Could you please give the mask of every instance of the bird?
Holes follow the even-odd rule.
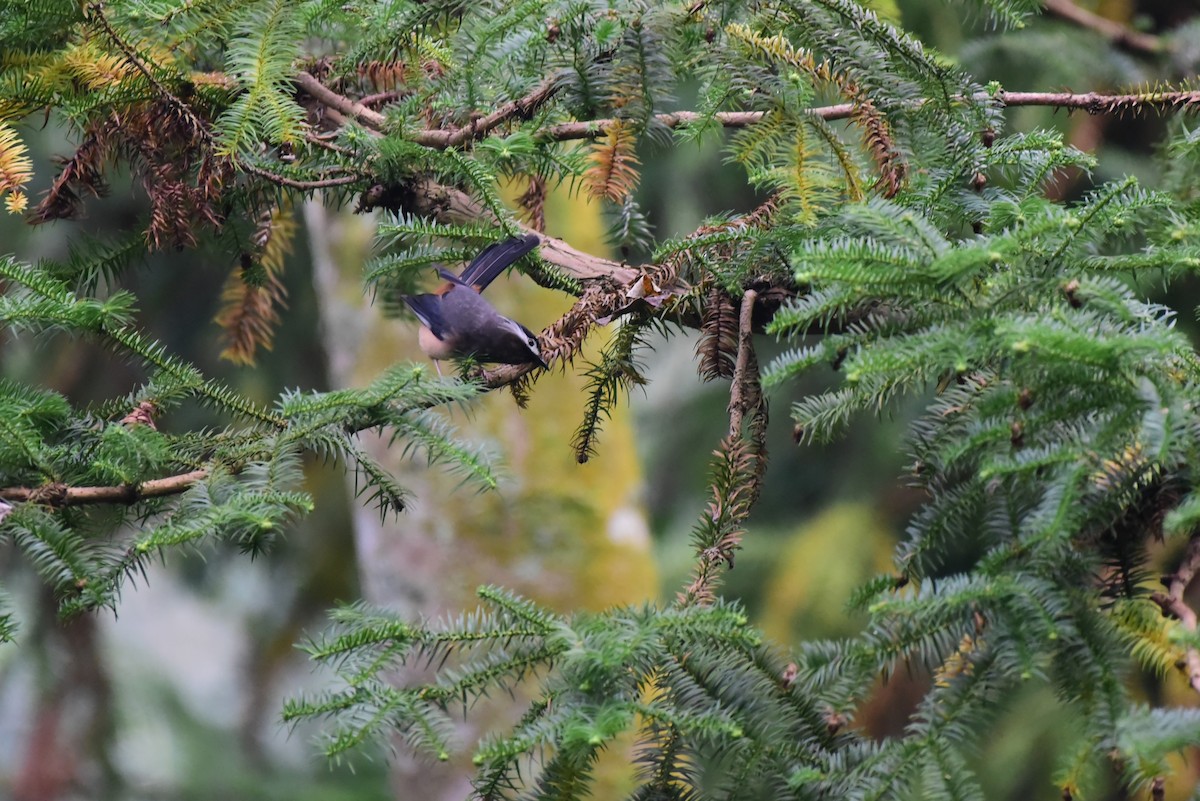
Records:
[[[421,322],[418,339],[421,350],[434,361],[436,370],[441,376],[440,360],[455,357],[471,357],[482,363],[535,364],[544,368],[548,366],[541,355],[537,338],[528,328],[498,312],[480,293],[505,269],[538,246],[540,239],[535,233],[514,237],[492,244],[479,253],[458,276],[442,268],[437,271],[446,282],[433,293],[404,296],[403,300]]]

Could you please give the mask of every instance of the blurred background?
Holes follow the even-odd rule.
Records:
[[[568,443],[583,414],[583,380],[572,374],[541,379],[525,412],[501,391],[452,416],[465,438],[494,452],[505,476],[500,492],[483,494],[423,462],[368,442],[414,493],[410,509],[382,522],[336,465],[309,463],[306,478],[318,506],[269,553],[253,561],[234,551],[210,548],[160,564],[123,596],[118,613],[59,624],[46,591],[0,543],[0,582],[11,596],[22,625],[15,644],[0,645],[0,798],[28,801],[62,799],[408,799],[467,796],[467,763],[434,764],[383,751],[334,766],[319,756],[313,729],[288,730],[278,720],[283,699],[332,680],[312,671],[295,645],[321,629],[331,606],[363,597],[407,614],[433,617],[472,607],[475,586],[496,582],[566,610],[672,599],[693,564],[688,531],[706,502],[708,460],[727,427],[727,385],[697,380],[693,337],[678,333],[642,355],[651,383],[628,400],[605,426],[595,460],[578,466]],[[754,621],[785,649],[801,640],[851,635],[864,623],[844,608],[852,588],[891,565],[892,549],[921,498],[905,483],[905,426],[924,404],[920,399],[859,422],[847,438],[830,447],[794,447],[788,413],[791,401],[834,382],[836,373],[818,371],[771,397],[770,468],[741,553],[722,591],[746,604]],[[140,299],[140,324],[173,352],[268,404],[285,388],[316,390],[364,384],[395,360],[419,359],[412,321],[384,320],[360,289],[363,264],[370,257],[374,220],[315,202],[293,210],[302,225],[283,278],[289,297],[273,347],[248,368],[220,360],[220,332],[214,322],[225,277],[238,266],[216,251],[157,253],[123,277]],[[1153,58],[1056,18],[1038,18],[1021,32],[998,34],[971,5],[929,0],[884,0],[874,5],[976,76],[1014,90],[1108,90],[1195,75],[1200,57],[1200,4],[1183,0],[1106,0],[1082,5],[1153,36],[1171,34],[1171,57]],[[759,203],[738,167],[725,164],[718,138],[699,145],[644,149],[641,201],[658,240],[688,233],[711,213],[748,211]],[[1073,723],[1044,688],[1032,687],[995,723],[975,761],[991,799],[1059,798],[1051,776]],[[1030,108],[1008,112],[1010,131],[1050,127],[1100,159],[1095,174],[1063,176],[1052,191],[1075,198],[1097,183],[1133,173],[1149,186],[1178,187],[1197,176],[1162,175],[1154,148],[1180,120],[1155,117],[1116,119]],[[6,339],[0,334],[0,376],[49,386],[81,405],[126,393],[145,378],[139,369],[86,342],[49,337]],[[146,208],[135,179],[125,175],[107,198],[86,203],[87,219],[34,229],[11,216],[0,219],[0,250],[30,261],[64,258],[78,232],[111,239],[136,231]],[[547,231],[593,253],[608,254],[605,212],[561,186],[546,205]],[[882,685],[857,722],[874,735],[898,734],[928,678],[915,666]],[[488,291],[503,309],[537,330],[566,309],[570,300],[515,277]],[[39,131],[24,125],[43,190],[54,175],[53,158],[73,150],[64,129],[52,119]],[[1194,703],[1181,679],[1134,676],[1148,702]],[[225,424],[197,405],[170,411],[159,423],[167,431]],[[1173,286],[1170,301],[1193,336],[1200,285]],[[617,756],[605,767],[597,798],[617,798],[632,785]],[[1200,771],[1195,763],[1182,769],[1166,797],[1188,797]],[[464,738],[504,719],[505,707],[476,714]],[[769,361],[776,344],[762,337],[760,360]],[[1164,289],[1148,280],[1148,296]]]

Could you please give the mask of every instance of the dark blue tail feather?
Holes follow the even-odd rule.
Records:
[[[478,254],[454,282],[473,286],[478,292],[484,290],[500,273],[538,246],[541,238],[535,234],[528,234],[521,237],[515,237],[490,245]]]

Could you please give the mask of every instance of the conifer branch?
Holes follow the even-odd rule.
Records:
[[[138,484],[72,487],[60,482],[54,482],[35,487],[0,487],[0,501],[28,502],[56,508],[100,504],[122,504],[131,505],[145,500],[180,494],[207,478],[212,471],[208,468],[199,468],[188,472],[145,481]],[[494,369],[480,372],[476,377],[481,390],[488,391],[516,384],[534,369],[535,365],[503,365]],[[230,475],[239,475],[249,464],[223,464],[222,469]],[[434,396],[413,406],[413,410],[433,407],[444,400]],[[377,426],[377,421],[370,420],[354,428],[349,433]],[[121,422],[132,420],[145,424],[136,411]]]
[[[114,28],[104,12],[104,3],[95,1],[86,7],[85,16],[98,24],[107,36],[122,53],[130,65],[141,74],[160,96],[167,100],[198,129],[203,128],[189,106],[173,93],[156,77],[136,51]]]
[[[1162,39],[1157,36],[1134,30],[1124,25],[1077,6],[1072,0],[1044,0],[1045,11],[1050,15],[1097,33],[1118,48],[1134,52],[1153,55],[1161,53],[1165,49]]]
[[[1200,533],[1194,533],[1190,539],[1179,567],[1173,572],[1163,577],[1162,582],[1167,589],[1166,593],[1156,592],[1151,595],[1151,599],[1160,607],[1165,615],[1175,617],[1188,632],[1195,633],[1198,629],[1198,615],[1186,602],[1184,596],[1189,585],[1200,570]],[[1192,689],[1200,694],[1200,650],[1189,646],[1185,651],[1182,668]]]

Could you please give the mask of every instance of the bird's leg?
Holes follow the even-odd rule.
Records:
[[[440,378],[443,376],[442,372],[440,368],[440,361],[436,359],[432,359],[438,374]]]

